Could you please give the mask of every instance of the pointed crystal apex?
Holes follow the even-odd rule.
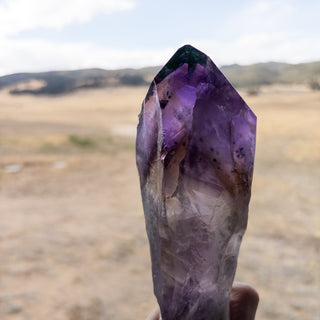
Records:
[[[198,64],[205,66],[207,62],[208,58],[205,54],[190,45],[185,45],[178,50],[167,63],[160,71],[155,78],[155,83],[157,84],[163,80],[167,76],[186,63],[191,70]]]
[[[151,254],[154,290],[159,303],[163,320],[180,319],[211,319],[213,314],[218,319],[228,319],[229,296],[235,272],[240,243],[246,227],[254,160],[256,117],[225,77],[207,55],[189,45],[179,49],[154,79],[142,107],[137,135],[137,164],[140,177],[141,190]]]

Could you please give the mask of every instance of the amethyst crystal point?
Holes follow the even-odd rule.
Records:
[[[188,45],[179,49],[154,79],[143,103],[138,126],[136,150],[147,232],[150,244],[154,290],[160,307],[163,320],[196,320],[229,319],[229,297],[235,272],[240,243],[247,224],[248,208],[252,178],[255,146],[256,117],[225,77],[207,55]]]

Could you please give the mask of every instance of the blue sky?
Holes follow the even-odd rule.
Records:
[[[0,0],[0,75],[16,72],[87,68],[98,67],[112,69],[128,67],[139,67],[164,64],[179,46],[187,43],[192,44],[209,55],[217,65],[237,63],[244,64],[267,61],[302,62],[320,60],[320,0],[282,0],[232,1],[199,0],[195,1],[179,0],[148,1],[144,0]]]

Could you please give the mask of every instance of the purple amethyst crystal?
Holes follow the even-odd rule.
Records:
[[[136,146],[138,167],[147,232],[150,245],[154,291],[160,307],[163,320],[218,320],[229,319],[229,297],[234,277],[241,240],[246,228],[253,170],[255,145],[256,117],[237,92],[214,64],[209,57],[191,46],[187,45],[179,49],[154,79],[143,103],[139,121]]]

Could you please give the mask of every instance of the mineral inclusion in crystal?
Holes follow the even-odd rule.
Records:
[[[140,181],[147,233],[150,245],[154,291],[159,304],[163,320],[216,320],[229,319],[229,297],[234,277],[241,240],[246,228],[253,170],[255,146],[256,117],[247,105],[210,58],[190,45],[186,45],[179,49],[153,80],[143,103],[138,125],[136,147],[136,158]]]

